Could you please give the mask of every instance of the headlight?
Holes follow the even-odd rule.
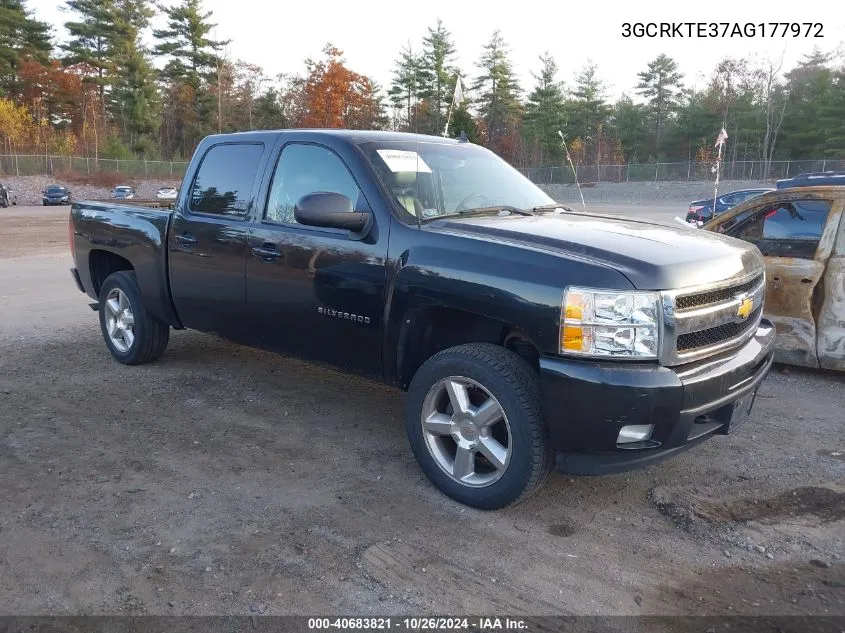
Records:
[[[639,291],[618,291],[570,287],[564,292],[561,314],[560,353],[587,356],[652,359],[657,358],[659,346],[659,293]]]

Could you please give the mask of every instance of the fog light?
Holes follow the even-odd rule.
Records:
[[[617,440],[617,444],[623,444],[639,442],[649,439],[654,429],[654,425],[626,425],[620,431]]]

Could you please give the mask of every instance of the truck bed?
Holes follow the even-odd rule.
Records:
[[[70,218],[74,258],[83,288],[90,297],[97,301],[100,285],[104,279],[100,271],[106,262],[126,262],[126,269],[134,268],[140,289],[147,299],[147,308],[159,318],[178,327],[169,292],[167,258],[167,237],[173,211],[168,208],[157,208],[143,204],[150,201],[133,200],[119,203],[94,200],[80,200],[72,202]],[[155,201],[159,206],[165,202],[169,205],[171,201]]]

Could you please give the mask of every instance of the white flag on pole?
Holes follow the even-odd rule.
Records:
[[[728,137],[727,133],[724,127],[722,127],[716,140],[714,147],[718,147],[724,144]]]
[[[449,125],[453,109],[460,106],[465,99],[464,97],[460,75],[458,75],[456,79],[455,90],[452,102],[449,107],[446,124],[442,135],[447,138]]]
[[[464,101],[464,96],[462,88],[462,83],[459,75],[456,80],[455,90],[454,97],[453,101],[455,105],[459,107]]]

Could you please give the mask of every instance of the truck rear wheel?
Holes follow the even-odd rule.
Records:
[[[410,384],[405,415],[406,431],[414,454],[423,471],[435,486],[451,498],[466,505],[489,510],[502,508],[523,501],[544,483],[551,467],[546,425],[543,417],[537,376],[527,363],[513,352],[495,345],[478,343],[461,345],[442,351],[428,359],[416,373]]]
[[[169,326],[145,310],[135,275],[133,271],[119,271],[108,276],[102,285],[99,297],[99,317],[102,333],[107,346],[113,357],[123,364],[136,365],[150,362],[160,357],[166,349],[169,339]]]

